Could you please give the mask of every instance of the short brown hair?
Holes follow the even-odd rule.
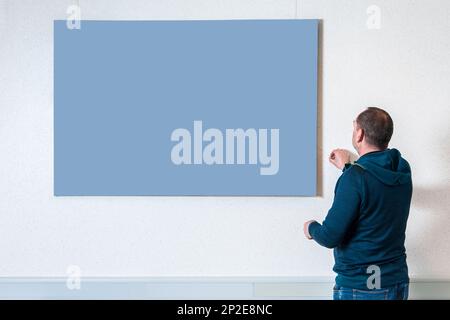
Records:
[[[366,140],[369,144],[381,149],[386,149],[392,136],[393,132],[393,123],[392,119],[388,113],[384,110],[380,108],[376,107],[370,107],[366,109],[366,110],[359,114],[356,120],[358,127],[362,129],[364,133]]]

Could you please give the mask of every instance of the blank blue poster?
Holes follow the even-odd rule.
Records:
[[[54,195],[59,196],[209,195],[226,196],[312,196],[316,194],[316,161],[318,20],[231,20],[227,21],[81,21],[81,29],[69,29],[64,21],[54,21]]]

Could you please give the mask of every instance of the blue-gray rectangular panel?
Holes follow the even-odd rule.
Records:
[[[79,195],[250,195],[311,196],[316,194],[316,151],[318,20],[232,20],[228,21],[81,21],[81,29],[68,29],[65,21],[54,21],[54,194],[58,196]]]

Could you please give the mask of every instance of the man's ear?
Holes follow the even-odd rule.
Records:
[[[357,131],[357,135],[356,139],[358,143],[362,142],[364,137],[364,130],[362,128],[358,128]]]

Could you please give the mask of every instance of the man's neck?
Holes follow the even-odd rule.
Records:
[[[368,153],[378,151],[382,151],[382,149],[366,146],[368,147],[363,147],[358,151],[360,151],[359,154],[360,157]]]

